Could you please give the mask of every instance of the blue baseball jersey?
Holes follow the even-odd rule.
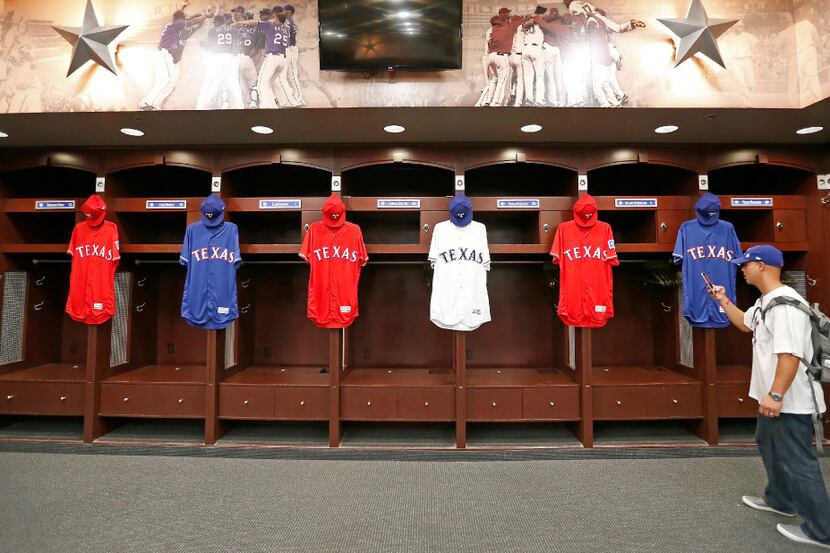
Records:
[[[724,286],[729,299],[735,302],[735,283],[737,267],[729,261],[742,254],[739,241],[732,224],[721,220],[712,225],[702,225],[695,219],[683,223],[679,229],[673,254],[674,263],[682,263],[683,289],[683,316],[694,326],[708,328],[722,328],[729,325],[729,320],[716,301],[708,296],[705,282],[700,273],[706,272],[713,284]]]
[[[220,227],[208,228],[199,221],[187,227],[179,262],[187,267],[187,271],[180,314],[191,325],[207,329],[220,329],[225,328],[238,318],[236,276],[241,260],[237,225],[225,221]]]

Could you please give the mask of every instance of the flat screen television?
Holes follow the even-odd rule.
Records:
[[[319,0],[320,62],[322,70],[357,71],[375,71],[389,68],[419,70],[445,70],[461,68],[462,40],[462,0]]]

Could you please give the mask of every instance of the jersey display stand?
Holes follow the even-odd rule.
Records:
[[[722,198],[721,218],[734,224],[743,249],[766,240],[785,252],[785,270],[802,280],[809,301],[830,305],[827,230],[830,219],[816,188],[816,176],[830,169],[814,152],[782,148],[648,147],[530,147],[515,149],[465,146],[454,149],[337,146],[328,148],[81,151],[68,154],[37,151],[15,152],[0,159],[0,256],[3,346],[0,355],[0,424],[17,417],[44,415],[84,417],[86,442],[107,438],[107,433],[129,419],[192,419],[204,424],[204,443],[214,444],[251,421],[310,424],[326,428],[330,447],[348,443],[349,431],[366,423],[403,430],[415,422],[442,435],[453,427],[456,447],[511,445],[511,427],[565,429],[585,446],[602,445],[618,421],[672,421],[689,430],[692,443],[719,444],[719,425],[728,418],[752,418],[757,408],[747,396],[751,359],[750,338],[733,329],[691,329],[682,324],[680,282],[670,257],[680,223],[693,217],[700,175],[708,175],[708,190]],[[472,201],[476,220],[486,225],[493,268],[487,274],[492,320],[470,333],[438,329],[429,319],[432,273],[426,260],[434,226],[447,218],[447,203],[458,190],[455,175],[464,175],[463,191]],[[621,265],[614,269],[614,317],[601,329],[569,328],[555,314],[560,274],[548,256],[558,224],[571,218],[581,175],[587,175],[587,190],[597,201],[600,220],[611,224]],[[228,329],[207,331],[189,326],[179,315],[185,274],[177,262],[186,225],[199,220],[199,206],[216,176],[222,177],[219,194],[227,205],[227,220],[238,225],[243,263],[237,276],[239,319]],[[317,219],[335,180],[351,221],[361,226],[370,260],[360,276],[360,315],[348,329],[319,329],[306,318],[308,267],[297,255],[307,227]],[[119,274],[129,275],[118,300],[126,325],[116,332],[116,321],[85,327],[64,314],[70,267],[65,250],[82,201],[95,191],[96,175],[107,178],[103,195],[122,242]],[[737,304],[748,307],[758,294],[738,277]]]

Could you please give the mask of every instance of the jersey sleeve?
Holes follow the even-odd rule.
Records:
[[[179,263],[182,265],[188,265],[189,263],[191,247],[191,227],[188,227],[186,231],[182,247],[182,251],[180,255]]]
[[[728,247],[734,251],[735,258],[739,257],[743,255],[741,248],[740,241],[733,226],[731,230],[730,236],[728,241],[729,243]]]
[[[71,235],[69,246],[68,244],[67,254],[74,257],[74,250],[76,246],[77,226],[73,229],[73,231]]]
[[[118,266],[120,259],[120,243],[117,225],[113,225],[112,236],[112,242],[111,246],[113,255],[112,260],[115,265]]]
[[[491,261],[487,236],[486,226],[482,225],[482,248],[483,266],[488,272],[491,268]]]
[[[235,228],[232,244],[233,251],[235,252],[235,257],[233,263],[234,267],[238,267],[241,265],[242,259],[239,242],[239,237],[238,228]]]
[[[678,231],[674,248],[672,256],[672,260],[675,265],[681,265],[683,261],[685,249],[685,226],[682,224]]]
[[[313,224],[309,226],[309,230],[305,234],[298,255],[308,263],[310,263],[309,258],[311,238],[312,234],[314,230],[314,226]]]
[[[358,256],[358,262],[361,267],[366,265],[368,261],[369,257],[366,249],[361,229],[357,226],[357,236],[358,242],[357,246]]]
[[[802,359],[808,354],[805,348],[805,337],[810,336],[812,331],[809,319],[805,313],[790,305],[780,305],[766,312],[766,322],[771,329],[773,340],[773,353],[777,355],[783,353],[790,354]]]
[[[433,264],[437,261],[437,257],[439,252],[439,238],[438,225],[434,225],[433,229],[428,256],[428,260]]]
[[[606,235],[607,243],[603,245],[604,250],[603,253],[604,260],[613,266],[619,266],[619,261],[616,250],[615,242],[610,225],[606,227]]]
[[[552,261],[554,264],[558,264],[561,258],[563,250],[563,240],[562,225],[557,227],[552,246],[550,253],[552,257]]]

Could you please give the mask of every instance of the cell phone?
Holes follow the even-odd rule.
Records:
[[[701,272],[700,274],[704,281],[706,285],[708,291],[711,293],[713,292],[713,284],[708,275],[706,272]]]

